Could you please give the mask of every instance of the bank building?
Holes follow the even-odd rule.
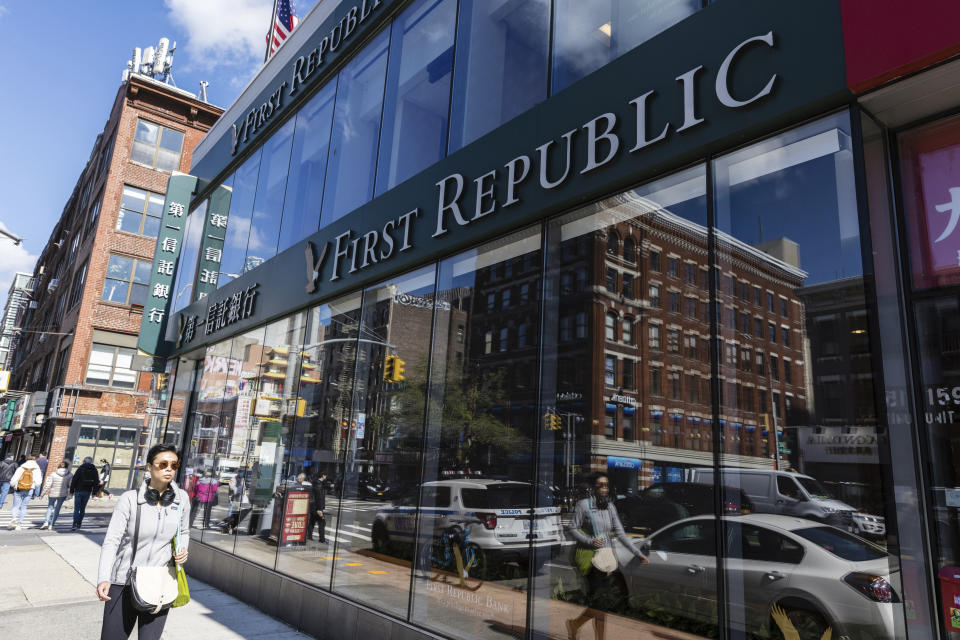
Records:
[[[153,396],[162,429],[184,447],[181,483],[216,482],[216,500],[194,504],[193,574],[319,637],[440,638],[819,638],[953,638],[960,630],[960,537],[958,319],[960,187],[954,186],[960,149],[958,38],[943,29],[960,11],[930,0],[904,8],[895,3],[645,0],[322,0],[195,147],[188,171],[172,173],[162,215],[184,220],[181,228],[159,236],[150,282],[177,294],[145,301],[138,347],[169,384]],[[620,572],[605,577],[577,564],[573,514],[603,476],[626,535],[614,542]],[[644,564],[625,548],[624,539],[648,557]],[[315,518],[318,492],[324,493],[323,519]]]

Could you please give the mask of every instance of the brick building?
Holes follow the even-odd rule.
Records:
[[[37,393],[48,392],[46,412],[30,429],[32,437],[17,439],[19,452],[46,453],[54,466],[64,457],[76,464],[86,455],[109,460],[114,467],[111,486],[125,488],[148,413],[153,375],[139,371],[136,347],[167,183],[172,171],[187,171],[193,148],[223,111],[186,92],[142,74],[133,74],[121,85],[102,133],[98,135],[88,160],[35,266],[31,301],[21,311],[17,324],[23,332],[11,364],[13,389]]]

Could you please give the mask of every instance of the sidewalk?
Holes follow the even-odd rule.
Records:
[[[90,526],[75,532],[68,531],[73,513],[64,509],[54,531],[42,531],[37,528],[43,521],[46,499],[28,507],[27,520],[32,522],[31,528],[18,531],[0,530],[0,563],[4,579],[0,585],[0,618],[5,637],[55,633],[74,640],[99,639],[103,607],[94,593],[99,552],[112,503],[98,503],[92,513],[88,507],[87,519],[94,515]],[[305,639],[309,637],[202,582],[190,578],[191,601],[187,606],[170,611],[163,639],[203,638],[207,640],[230,640],[244,638],[268,638],[282,640]],[[9,502],[0,513],[0,523],[9,522]]]

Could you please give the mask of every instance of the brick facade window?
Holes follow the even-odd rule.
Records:
[[[124,184],[120,210],[115,229],[148,237],[157,237],[159,231],[164,202],[163,195],[153,193]]]
[[[135,388],[137,372],[132,369],[136,349],[93,343],[91,349],[85,380],[87,384],[92,384],[125,388]]]
[[[105,301],[127,304],[134,304],[143,305],[147,298],[152,263],[145,261],[121,256],[111,255],[109,261],[101,299]]]
[[[175,171],[179,166],[184,137],[183,133],[141,119],[138,121],[133,145],[130,158],[132,162],[165,171]]]

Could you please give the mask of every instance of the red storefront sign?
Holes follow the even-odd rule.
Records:
[[[951,118],[902,135],[900,152],[902,169],[904,202],[910,245],[913,286],[918,289],[955,284],[960,284],[960,118]]]
[[[280,544],[305,543],[309,511],[309,492],[302,490],[291,490],[286,493],[285,507],[279,541]]]

